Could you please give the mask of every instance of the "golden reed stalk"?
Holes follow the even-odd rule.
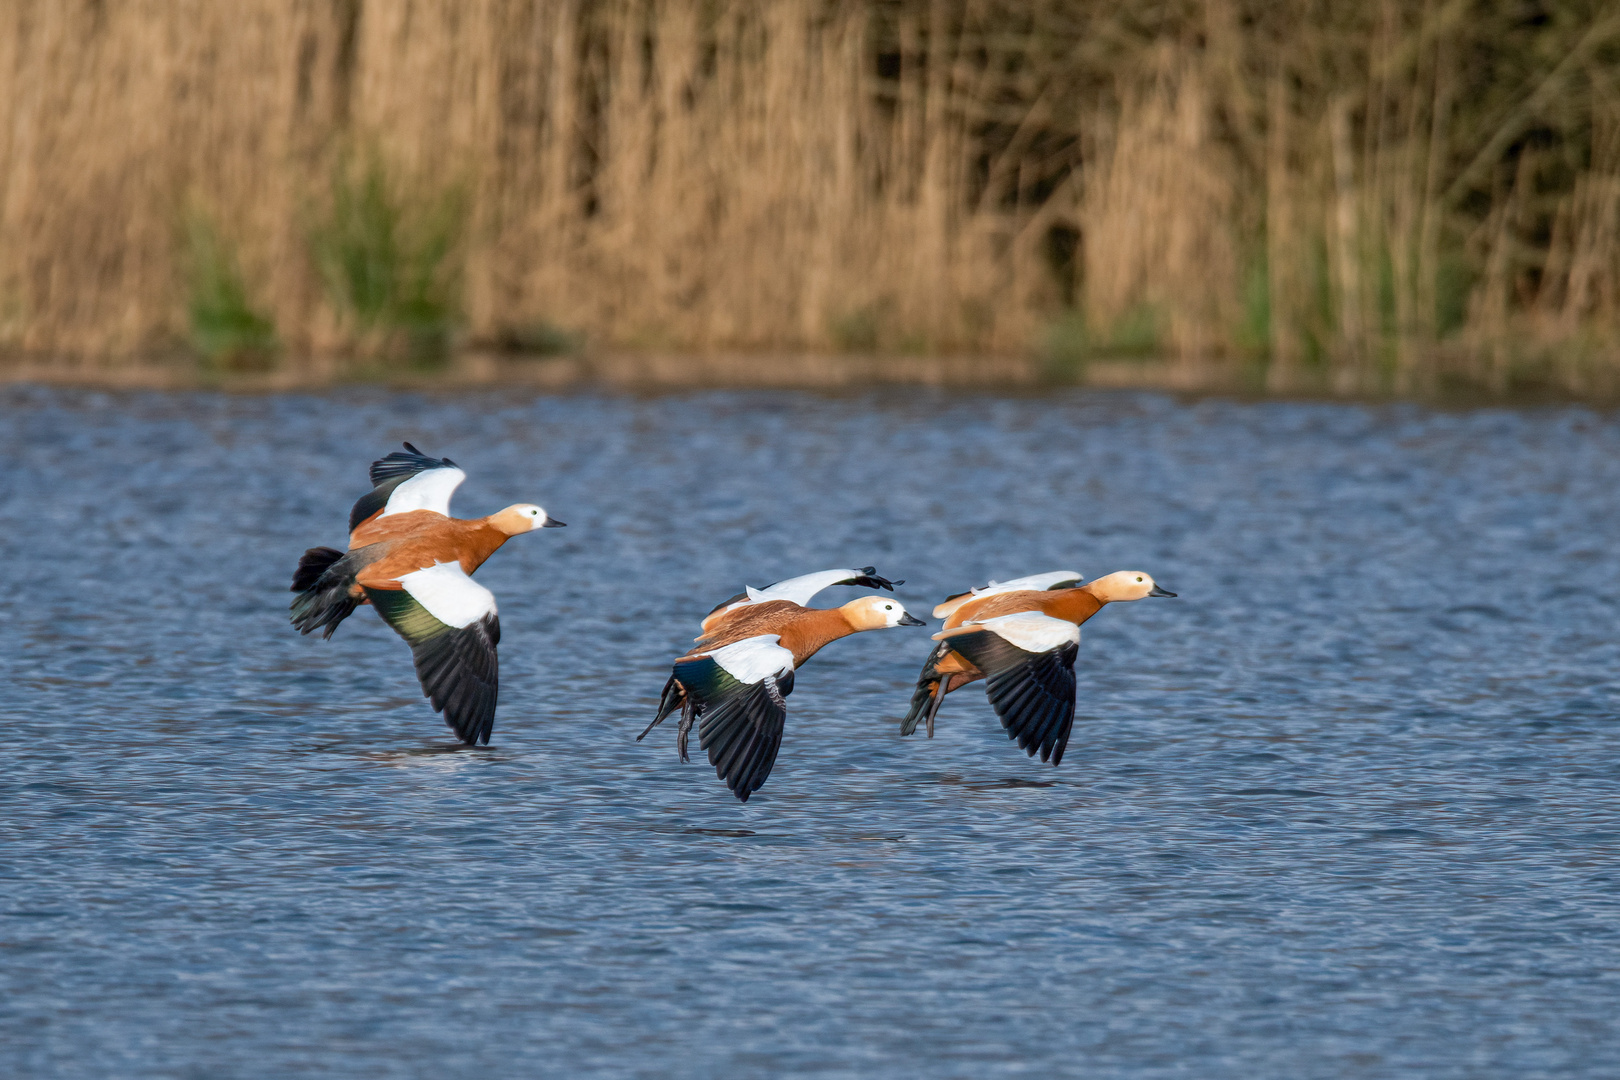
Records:
[[[414,211],[453,190],[463,211],[447,278],[469,340],[496,342],[537,325],[582,332],[601,345],[717,349],[1027,353],[1057,324],[1079,358],[1132,350],[1262,360],[1276,383],[1313,369],[1415,382],[1452,371],[1505,384],[1531,359],[1574,386],[1620,364],[1620,13],[1613,3],[1568,1],[1534,24],[1481,0],[1137,0],[118,0],[0,0],[0,350],[106,364],[163,351],[188,338],[188,235],[216,236],[239,268],[241,292],[274,328],[288,365],[353,348],[362,338],[318,257],[338,174],[361,158],[384,163],[404,232]]]

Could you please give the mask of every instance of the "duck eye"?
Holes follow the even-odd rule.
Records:
[[[885,605],[885,610],[893,610],[893,605],[891,604],[889,605]]]
[[[1140,576],[1139,575],[1136,579],[1137,582],[1142,582],[1143,580],[1144,579]]]

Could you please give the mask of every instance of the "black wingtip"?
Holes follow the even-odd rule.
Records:
[[[892,581],[876,574],[874,567],[857,568],[857,574],[842,584],[893,591],[895,586],[905,584],[903,579]]]
[[[697,714],[700,743],[717,775],[740,801],[746,801],[751,793],[763,785],[771,773],[781,745],[786,709],[784,699],[792,690],[791,668],[753,684],[738,684],[710,657],[676,664],[689,693],[697,697],[691,712]],[[711,689],[715,692],[711,697],[703,696]]]
[[[373,487],[381,485],[390,480],[402,480],[428,469],[456,467],[450,459],[434,459],[423,453],[411,442],[403,442],[404,451],[394,451],[372,463],[369,474]]]

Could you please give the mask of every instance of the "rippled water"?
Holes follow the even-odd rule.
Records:
[[[11,1076],[739,1076],[1438,1077],[1614,1075],[1620,1064],[1620,917],[1616,601],[1620,593],[1620,421],[1584,410],[1434,412],[1413,407],[1242,403],[1077,393],[1039,400],[714,394],[674,397],[111,395],[0,390],[0,539],[6,571],[0,710],[0,1066]],[[669,729],[634,743],[700,613],[740,587],[829,566],[869,565],[898,578],[914,611],[970,584],[1031,571],[1147,569],[1181,597],[1109,607],[1085,627],[1076,733],[1060,770],[1030,762],[1008,742],[976,689],[950,698],[933,741],[895,734],[929,632],[890,630],[835,643],[800,673],[777,770],[751,803],[738,805],[703,764],[678,765]],[[502,603],[502,704],[489,750],[460,750],[420,697],[403,643],[364,609],[326,643],[287,628],[288,574],[304,546],[337,543],[369,462],[405,438],[466,467],[462,514],[534,499],[571,526],[515,539],[479,573]]]

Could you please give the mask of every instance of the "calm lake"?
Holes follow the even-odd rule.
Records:
[[[712,393],[664,397],[348,391],[310,397],[128,394],[0,388],[0,547],[6,568],[0,682],[0,1072],[14,1077],[1050,1077],[1610,1077],[1620,1071],[1620,541],[1620,418],[1580,408],[1459,411],[1078,392],[1023,398]],[[1032,762],[1008,742],[978,688],[950,697],[933,740],[896,734],[931,629],[895,629],[835,642],[798,674],[783,749],[767,786],[741,806],[701,760],[678,764],[672,723],[635,743],[701,614],[737,590],[818,569],[866,565],[906,582],[897,593],[919,615],[967,585],[1049,569],[1149,571],[1180,598],[1110,606],[1084,627],[1076,728],[1061,769]],[[570,527],[514,538],[478,575],[501,601],[501,704],[490,748],[463,750],[421,698],[404,643],[364,608],[325,643],[287,625],[290,573],[305,546],[337,544],[370,462],[406,439],[467,469],[458,514],[535,500]]]

